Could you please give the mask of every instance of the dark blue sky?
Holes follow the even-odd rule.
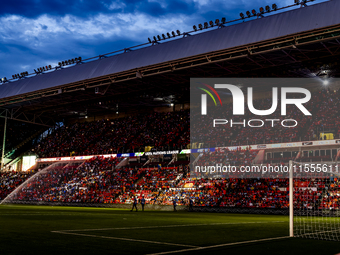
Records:
[[[35,68],[51,64],[53,67],[60,61],[80,56],[87,58],[147,42],[149,37],[179,29],[181,32],[192,30],[192,26],[207,21],[224,18],[228,20],[239,18],[239,13],[258,8],[267,5],[271,6],[274,2],[280,7],[293,4],[295,0],[281,0],[277,1],[271,0],[226,0],[222,1],[212,0],[176,0],[172,1],[158,0],[124,0],[120,1],[104,0],[98,1],[86,0],[12,0],[2,2],[0,10],[0,56],[2,60],[0,64],[0,77],[12,78],[12,74],[27,71],[31,74]],[[315,0],[312,4],[326,1],[324,0]]]

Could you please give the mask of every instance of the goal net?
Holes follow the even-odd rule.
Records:
[[[290,167],[292,170],[290,177],[290,189],[293,185],[293,193],[289,195],[293,202],[293,207],[290,207],[291,220],[290,226],[291,230],[290,235],[295,237],[310,238],[324,240],[340,241],[340,178],[339,171],[340,163],[330,162],[313,163],[309,162],[290,162]]]

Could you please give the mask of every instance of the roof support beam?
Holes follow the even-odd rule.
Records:
[[[17,110],[12,109],[12,110],[1,108],[0,111],[0,117],[2,118],[6,118],[14,120],[23,122],[28,123],[39,125],[47,127],[52,127],[55,123],[55,122],[52,118],[48,118],[44,117],[45,118],[40,117],[41,114],[38,115],[34,114],[29,114],[22,112],[16,115],[17,111]]]

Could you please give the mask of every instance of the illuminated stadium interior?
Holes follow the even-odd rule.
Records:
[[[0,200],[4,205],[26,206],[31,205],[93,207],[131,209],[134,199],[145,199],[145,210],[153,213],[158,210],[171,211],[175,199],[180,213],[203,213],[221,212],[232,214],[270,215],[277,224],[289,214],[289,179],[279,175],[274,178],[224,178],[218,174],[206,179],[204,175],[192,176],[192,168],[207,161],[217,164],[234,165],[238,170],[243,166],[288,166],[291,160],[299,166],[306,163],[327,164],[335,169],[340,156],[340,95],[339,84],[333,81],[340,77],[340,19],[326,18],[325,11],[340,6],[339,0],[324,3],[280,13],[175,39],[156,43],[152,41],[146,47],[92,60],[56,70],[48,70],[20,79],[14,79],[0,85],[0,135],[0,141],[3,146],[3,168],[0,174]],[[229,126],[217,127],[224,139],[208,131],[209,127],[190,123],[190,78],[222,78],[311,78],[317,80],[319,85],[308,87],[312,94],[312,99],[305,105],[313,115],[306,117],[292,107],[288,107],[289,117],[297,120],[300,124],[292,129],[280,126],[255,129],[249,127],[233,129]],[[293,181],[296,192],[293,209],[301,213],[297,219],[295,236],[304,237],[309,233],[311,238],[340,241],[338,230],[340,203],[340,184],[337,176],[332,175],[324,180],[317,174],[311,178],[302,177]],[[254,103],[257,109],[268,109],[271,104],[271,87],[257,85]],[[306,223],[304,216],[319,217],[333,236],[327,236],[314,226],[313,218],[308,218],[312,223]],[[205,138],[203,142],[190,142],[190,133],[193,129]],[[75,225],[58,234],[72,233],[73,229],[81,229],[78,238],[88,228]],[[325,16],[325,25],[317,26],[311,21]],[[228,47],[220,46],[217,41],[231,37]],[[307,21],[293,29],[294,22],[301,17]],[[188,249],[195,249],[200,244],[184,243]],[[272,118],[280,118],[279,109],[273,113]],[[333,228],[327,217],[336,218]],[[221,224],[213,221],[204,220],[203,224]],[[243,118],[252,118],[252,114],[248,110]],[[225,118],[233,118],[231,112],[226,111]],[[243,36],[233,35],[231,31],[239,31]],[[309,16],[312,11],[321,13],[313,17]],[[224,102],[232,108],[231,98]],[[221,244],[209,241],[205,246]],[[287,24],[274,23],[283,19]],[[200,224],[198,217],[196,221],[187,224]],[[288,222],[284,219],[283,233]],[[268,32],[263,30],[271,22]],[[155,253],[164,251],[155,247]],[[140,242],[141,236],[132,237]]]

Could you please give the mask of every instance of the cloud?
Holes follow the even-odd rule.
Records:
[[[169,15],[161,17],[155,17],[142,13],[118,13],[114,15],[100,14],[86,19],[67,14],[63,17],[59,17],[47,15],[42,15],[36,18],[29,18],[16,15],[10,15],[0,18],[0,42],[5,44],[15,41],[20,42],[28,47],[33,48],[42,47],[46,42],[61,41],[68,39],[81,40],[99,40],[102,38],[110,38],[114,39],[119,38],[127,38],[139,41],[147,41],[147,36],[157,33],[162,33],[170,31],[176,27],[188,28],[191,27],[185,24],[186,17],[182,15]],[[144,38],[140,37],[144,34]]]
[[[100,14],[85,18],[72,15],[67,15],[60,17],[46,14],[33,18],[16,15],[7,15],[0,18],[0,42],[3,54],[9,54],[16,57],[8,59],[21,63],[14,66],[30,68],[29,72],[41,65],[56,63],[61,60],[68,58],[75,57],[79,55],[86,58],[113,51],[118,49],[117,40],[131,43],[120,47],[123,48],[147,42],[147,38],[159,34],[170,32],[177,29],[189,30],[191,27],[185,24],[186,16],[182,15],[165,15],[161,17],[156,17],[143,13],[122,13],[110,14],[100,13]],[[112,47],[107,51],[103,51],[102,43],[108,45],[109,41]],[[6,68],[0,68],[1,72],[5,72]],[[27,70],[16,70],[14,73],[25,71]],[[6,74],[1,77],[10,75]]]
[[[117,10],[122,9],[123,11],[126,6],[126,4],[122,2],[116,1],[114,2],[113,2],[109,5],[107,6],[104,2],[105,7],[106,5],[108,9],[111,10]]]

